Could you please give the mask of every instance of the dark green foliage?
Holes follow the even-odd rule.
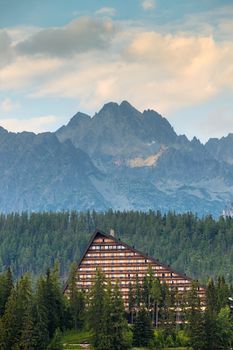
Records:
[[[72,264],[69,279],[69,288],[70,292],[69,301],[69,310],[72,320],[72,325],[75,330],[82,329],[84,325],[85,319],[85,296],[83,291],[78,289],[77,287],[76,274],[77,266],[76,264]]]
[[[153,340],[154,335],[153,332],[151,321],[148,313],[145,308],[141,308],[138,312],[134,326],[133,331],[133,345],[138,347],[143,346],[148,346],[151,340]]]
[[[206,299],[205,322],[205,331],[206,337],[207,349],[211,349],[228,348],[233,341],[233,337],[232,326],[233,328],[232,319],[230,316],[229,302],[228,298],[231,294],[230,295],[230,290],[223,277],[219,277],[216,285],[212,279],[208,283],[206,291]]]
[[[135,296],[134,289],[130,281],[129,288],[129,293],[128,298],[129,308],[130,318],[130,322],[133,323],[133,318],[135,307]]]
[[[189,293],[188,298],[188,316],[187,318],[188,322],[188,326],[190,337],[190,343],[193,349],[194,350],[204,350],[206,345],[205,341],[206,339],[205,333],[203,312],[201,310],[200,300],[197,293],[198,287],[197,283],[193,282],[192,287],[192,288]]]
[[[224,306],[226,307],[221,308],[219,313],[217,317],[217,335],[216,348],[219,348],[230,349],[233,343],[233,323],[231,313],[229,306]]]
[[[58,328],[62,329],[64,322],[64,314],[65,306],[64,299],[60,285],[60,283],[57,269],[56,267],[53,271],[47,270],[46,277],[40,279],[38,286],[38,299],[39,303],[44,309],[46,314],[45,318],[47,322],[47,328],[50,339],[52,337],[56,329]]]
[[[13,286],[13,282],[11,270],[9,267],[4,274],[3,272],[0,276],[0,318],[4,313],[6,304],[9,297],[11,293]]]
[[[59,329],[56,329],[56,330],[52,339],[47,349],[48,350],[62,350],[63,348],[63,347],[61,343],[61,333]]]
[[[91,293],[91,301],[89,313],[90,325],[92,330],[94,334],[93,339],[93,345],[96,350],[106,350],[110,349],[110,336],[108,330],[109,322],[110,296],[106,291],[105,286],[105,278],[103,274],[99,269],[97,272],[94,285],[93,285]]]
[[[192,346],[193,350],[205,350],[230,349],[233,342],[233,325],[228,298],[231,294],[231,289],[222,277],[218,278],[217,282],[209,281],[206,292],[206,311],[201,307],[198,295],[198,284],[194,282],[191,289],[186,296],[180,297],[175,289],[169,290],[168,286],[159,282],[149,269],[143,285],[131,285],[130,292],[130,310],[134,310],[136,316],[135,323],[131,326],[127,325],[123,301],[118,283],[113,286],[105,278],[104,274],[98,269],[96,279],[88,299],[84,297],[83,292],[77,289],[75,281],[75,264],[72,268],[70,278],[71,291],[70,298],[66,299],[63,295],[58,272],[58,265],[52,270],[48,269],[46,276],[41,276],[34,291],[31,286],[30,277],[26,274],[13,285],[11,281],[11,291],[5,306],[5,310],[0,319],[0,350],[62,350],[60,329],[64,330],[67,326],[71,329],[80,328],[88,324],[86,319],[88,314],[91,328],[91,336],[95,350],[127,350],[133,345],[161,349],[165,347],[182,346]],[[175,310],[178,304],[179,308],[183,302],[185,312],[184,325],[175,325]],[[154,321],[157,303],[159,308],[158,319],[159,323],[154,336],[151,319]],[[140,293],[140,304],[135,304],[137,289]],[[9,271],[1,276],[9,276],[8,282],[12,280]],[[86,310],[87,305],[89,309],[87,314]]]
[[[111,327],[110,331],[111,335],[111,345],[110,349],[113,350],[124,350],[128,349],[128,345],[129,345],[126,340],[127,323],[125,318],[124,311],[124,306],[123,301],[119,287],[118,282],[114,287],[113,291],[112,292],[112,296],[110,306],[110,321]]]
[[[19,343],[22,338],[23,330],[28,332],[31,325],[28,316],[30,307],[32,300],[32,294],[31,285],[29,277],[26,275],[20,279],[20,280],[12,291],[10,296],[7,302],[5,311],[1,321],[2,323],[2,331],[0,337],[0,349],[5,350],[11,349],[16,343]]]
[[[127,350],[131,345],[128,339],[128,326],[125,317],[124,305],[118,283],[116,284],[113,289],[110,283],[106,286],[106,281],[102,272],[98,270],[91,294],[91,301],[89,313],[91,329],[93,333],[93,345],[95,350]]]
[[[159,212],[122,212],[109,210],[105,213],[90,212],[84,213],[73,212],[20,214],[0,215],[0,271],[4,270],[6,265],[11,267],[15,277],[19,276],[28,271],[37,276],[45,272],[47,268],[53,266],[55,260],[59,260],[62,275],[67,275],[71,262],[78,260],[85,248],[92,232],[98,227],[104,231],[109,232],[110,228],[114,229],[118,236],[124,241],[172,266],[178,270],[185,272],[190,276],[206,282],[209,276],[215,277],[219,275],[224,275],[229,283],[233,283],[233,218],[214,220],[210,215],[200,219],[191,213],[183,214],[168,213],[163,215]]]

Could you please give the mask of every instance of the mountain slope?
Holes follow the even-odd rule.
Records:
[[[60,143],[54,133],[45,133],[37,135],[25,132],[16,134],[4,132],[0,137],[0,162],[1,160],[0,175],[1,179],[0,186],[0,210],[4,212],[13,211],[22,211],[55,210],[72,209],[76,207],[85,210],[87,206],[91,208],[99,207],[103,210],[108,206],[104,199],[96,190],[92,184],[90,177],[95,176],[102,176],[94,166],[88,156],[82,151],[74,147],[71,142]]]
[[[106,175],[104,183],[97,180],[95,185],[99,192],[112,203],[113,208],[122,209],[136,209],[147,210],[151,208],[165,210],[170,209],[180,211],[192,210],[200,214],[211,212],[215,215],[220,215],[225,203],[229,201],[233,193],[233,168],[231,164],[220,161],[195,137],[191,142],[184,136],[178,136],[167,120],[154,111],[148,110],[141,113],[124,100],[120,105],[113,103],[107,103],[91,120],[89,116],[84,119],[77,117],[77,128],[73,123],[73,119],[66,125],[57,131],[58,138],[62,141],[69,139],[75,146],[85,150],[94,162]]]
[[[226,137],[223,137],[220,139],[213,138],[208,141],[205,146],[209,153],[215,158],[219,161],[223,161],[232,165],[233,165],[233,132]]]
[[[196,137],[190,142],[185,135],[178,136],[168,121],[152,109],[141,113],[124,100],[121,104],[111,102],[104,105],[102,109],[92,117],[79,112],[64,126],[55,133],[34,134],[26,132],[14,134],[0,127],[0,174],[1,178],[0,189],[0,210],[6,212],[27,210],[31,211],[72,209],[83,210],[91,209],[102,210],[109,208],[124,210],[158,210],[194,211],[200,215],[211,213],[216,216],[221,215],[223,208],[233,197],[233,185],[232,136],[218,140],[211,140],[204,146]]]

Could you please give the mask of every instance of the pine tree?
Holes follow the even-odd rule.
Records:
[[[19,344],[19,348],[23,350],[36,350],[38,349],[37,344],[37,340],[35,336],[34,330],[35,326],[35,321],[33,317],[33,302],[31,305],[30,303],[25,313],[22,326],[22,331],[21,336],[18,343]]]
[[[144,307],[139,310],[139,311],[137,315],[133,330],[133,345],[139,347],[148,346],[148,345],[154,337],[153,330],[150,318],[145,308]]]
[[[46,277],[39,280],[38,287],[38,300],[41,304],[46,313],[47,328],[49,336],[49,338],[52,338],[56,329],[63,329],[64,325],[64,318],[65,302],[64,297],[62,293],[59,280],[58,270],[56,266],[51,272],[49,268],[46,273]]]
[[[129,290],[128,301],[129,305],[130,321],[132,325],[134,321],[134,319],[133,318],[135,306],[135,296],[133,287],[130,281],[129,286]]]
[[[15,289],[12,289],[11,295],[8,299],[6,306],[5,312],[2,318],[2,331],[0,347],[3,350],[7,350],[19,345],[19,343],[23,330],[24,321],[27,314],[29,306],[31,305],[32,297],[31,282],[29,276],[25,274],[20,280],[17,284]]]
[[[136,277],[136,292],[135,301],[137,309],[137,311],[140,307],[142,299],[141,290],[141,284],[140,286],[138,275]]]
[[[48,322],[47,315],[47,311],[44,304],[43,303],[43,299],[40,294],[39,282],[38,285],[36,292],[33,308],[34,330],[34,336],[36,340],[36,349],[39,350],[45,350],[49,342]]]
[[[13,282],[12,273],[10,268],[8,268],[5,273],[1,274],[0,277],[0,318],[4,313],[6,304],[9,297],[11,293],[12,287],[13,289]]]
[[[172,309],[172,302],[171,293],[167,284],[165,283],[164,282],[161,286],[161,300],[160,315],[160,319],[162,327],[164,328],[167,334],[169,334],[171,330],[171,328],[174,332],[175,320],[174,313]]]
[[[206,290],[206,300],[205,321],[205,330],[206,336],[207,348],[212,349],[216,349],[217,339],[217,311],[218,307],[217,300],[217,294],[215,285],[213,280],[211,279],[208,283]]]
[[[125,317],[124,312],[124,305],[118,282],[116,284],[113,289],[110,307],[110,322],[111,326],[110,333],[111,336],[110,341],[111,345],[110,349],[113,350],[125,350],[128,348],[128,344],[126,343],[125,334],[128,327]]]
[[[194,282],[193,281],[191,290],[189,291],[188,300],[188,329],[190,337],[190,342],[193,349],[194,350],[200,350],[205,349],[206,344],[205,341],[205,336],[204,319],[203,314],[201,310],[200,300],[198,296],[197,290],[198,286],[196,282]]]
[[[230,291],[228,285],[225,280],[223,276],[222,276],[218,278],[218,279],[216,287],[217,310],[218,312],[227,305],[228,305],[229,300],[228,299],[230,296]]]
[[[158,306],[160,302],[161,298],[161,288],[159,280],[156,278],[155,278],[152,283],[151,290],[151,296],[153,305],[152,314],[152,322],[153,326],[155,323],[156,329],[158,326],[158,317],[159,313]]]
[[[217,342],[216,347],[219,349],[231,349],[231,347],[233,343],[233,324],[231,316],[231,312],[229,306],[222,307],[217,317]]]
[[[93,345],[96,350],[110,350],[110,344],[109,335],[107,329],[108,326],[109,328],[107,316],[109,317],[108,312],[105,311],[110,309],[110,298],[109,293],[107,294],[105,289],[106,287],[105,277],[103,273],[99,270],[97,270],[94,285],[93,283],[91,294],[91,298],[89,314],[90,325],[93,332],[94,333],[93,338]]]
[[[72,320],[73,328],[77,330],[77,329],[81,329],[84,325],[85,313],[85,299],[84,292],[78,289],[76,281],[76,272],[77,268],[76,264],[72,264],[71,271],[69,281],[69,288],[70,292],[69,299],[69,304],[70,312]]]

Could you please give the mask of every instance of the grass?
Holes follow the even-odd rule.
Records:
[[[89,332],[85,331],[81,332],[73,331],[68,331],[64,333],[63,333],[62,337],[61,342],[63,345],[64,350],[78,350],[83,348],[78,345],[86,342],[90,343],[91,342],[92,334]]]
[[[75,331],[68,331],[63,333],[61,341],[64,350],[77,350],[84,349],[78,344],[86,343],[84,342],[91,343],[92,335],[90,332],[86,331],[79,332]],[[179,347],[175,348],[166,348],[163,350],[191,350],[191,348],[183,347]],[[146,348],[135,348],[135,347],[131,349],[134,350],[149,350]]]

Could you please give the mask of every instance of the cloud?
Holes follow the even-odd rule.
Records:
[[[195,106],[216,96],[226,89],[233,91],[233,40],[218,41],[212,34],[193,34],[186,32],[170,33],[149,29],[144,26],[134,22],[119,25],[119,22],[113,23],[109,20],[84,18],[83,17],[59,28],[38,29],[33,32],[30,38],[24,28],[24,39],[20,43],[17,29],[15,29],[14,52],[10,61],[0,68],[0,91],[5,92],[13,91],[22,92],[28,96],[41,98],[50,96],[70,98],[78,102],[80,107],[89,112],[96,111],[105,101],[129,99],[138,109],[153,108],[165,114],[189,106]],[[11,50],[13,44],[9,38],[9,32],[0,32],[4,39],[5,47]]]
[[[26,119],[20,119],[12,118],[4,119],[0,119],[0,125],[6,129],[13,132],[31,131],[37,133],[44,132],[53,129],[54,131],[57,127],[58,121],[56,116],[52,115],[47,115],[49,116],[42,116]]]
[[[142,6],[144,10],[150,10],[155,8],[156,6],[155,0],[143,0],[142,2]]]
[[[35,88],[41,84],[45,78],[46,81],[51,77],[51,73],[57,71],[58,68],[61,67],[62,61],[56,58],[34,58],[22,56],[17,58],[11,63],[3,67],[0,71],[0,91],[5,91],[14,90],[18,91],[24,89],[24,88],[33,89],[35,84],[36,84]]]
[[[103,7],[101,8],[95,12],[96,15],[107,16],[111,17],[115,16],[117,11],[116,10],[115,8],[109,7]]]
[[[5,30],[0,30],[0,67],[6,64],[10,61],[12,55],[11,50],[11,39],[7,31]]]
[[[3,99],[0,103],[0,108],[3,112],[7,113],[13,111],[11,110],[17,109],[19,105],[17,104],[19,103],[14,103],[10,98],[7,98]]]
[[[101,50],[109,46],[114,30],[111,20],[107,19],[101,20],[95,19],[88,17],[82,17],[76,20],[63,27],[43,29],[33,35],[25,40],[19,43],[16,47],[20,54],[32,55],[36,54],[43,55],[49,55],[58,57],[68,56],[77,53],[81,53],[92,50]]]
[[[233,74],[233,44],[228,42],[221,43],[215,42],[212,37],[198,36],[188,36],[184,34],[174,35],[163,35],[154,31],[146,32],[138,30],[120,52],[103,52],[100,57],[98,53],[87,53],[80,56],[78,60],[74,59],[62,62],[64,65],[59,74],[40,85],[33,96],[60,96],[80,100],[80,106],[86,110],[96,109],[108,100],[117,100],[128,99],[140,109],[149,107],[156,109],[165,114],[171,111],[201,103],[215,96],[225,88],[233,89],[233,83],[231,78]]]

